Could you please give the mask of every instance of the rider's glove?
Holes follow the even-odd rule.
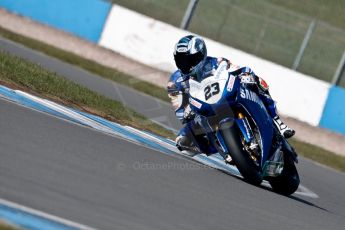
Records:
[[[194,119],[195,115],[195,114],[191,109],[190,105],[187,105],[184,110],[184,118],[185,120],[189,120]]]
[[[181,107],[182,103],[183,97],[181,92],[176,92],[168,94],[169,97],[171,101],[173,107],[175,111]]]
[[[227,62],[227,69],[229,69],[230,68],[232,64],[228,59],[221,57],[216,59],[218,60],[217,61],[218,65],[222,62],[224,61]]]

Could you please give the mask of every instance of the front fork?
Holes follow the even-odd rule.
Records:
[[[244,139],[244,144],[249,145],[253,142],[254,138],[254,135],[249,123],[247,119],[242,113],[238,113],[238,118],[226,118],[219,122],[219,125],[223,124],[221,123],[229,122],[229,121],[233,122],[233,125],[237,125]],[[216,135],[219,140],[219,141],[224,148],[226,148],[226,146],[222,137],[220,134],[220,133],[217,129],[217,135]]]
[[[214,130],[209,123],[207,119],[208,118],[201,117],[200,116],[198,121],[197,121],[204,129],[208,139],[211,142],[218,152],[223,158],[225,160],[229,152],[226,146],[225,145],[221,135],[217,127],[216,130]]]
[[[219,124],[216,128],[216,130],[213,130],[207,119],[201,119],[202,126],[204,127],[208,137],[211,143],[213,143],[219,154],[225,159],[228,157],[230,151],[225,144],[225,142],[218,128],[222,123],[232,121],[233,125],[237,125],[237,126],[241,132],[243,137],[246,144],[249,145],[253,142],[254,136],[254,135],[251,129],[248,121],[246,117],[244,117],[242,113],[238,113],[238,118],[226,118],[219,122]]]

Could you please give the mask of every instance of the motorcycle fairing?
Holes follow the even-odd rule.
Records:
[[[256,124],[261,137],[261,167],[267,159],[269,155],[274,133],[274,129],[272,119],[268,113],[263,103],[257,94],[244,84],[241,84],[241,80],[224,69],[219,68],[213,75],[200,82],[195,81],[191,78],[189,81],[190,106],[196,113],[205,117],[210,118],[214,116],[221,116],[220,120],[231,117],[236,120],[233,110],[239,106],[243,108]],[[243,121],[239,120],[235,122],[247,142],[251,139],[251,135],[249,135]],[[211,92],[211,97],[207,97],[207,93]],[[217,138],[222,146],[221,138]],[[207,88],[211,88],[210,92]]]

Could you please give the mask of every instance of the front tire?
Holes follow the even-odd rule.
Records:
[[[280,194],[285,195],[287,196],[292,194],[297,190],[300,183],[299,175],[293,160],[290,156],[285,153],[284,154],[284,163],[284,167],[281,175],[280,175],[276,177],[269,178],[268,180],[273,190],[274,191]]]
[[[249,155],[249,153],[244,150],[240,137],[240,133],[237,127],[233,121],[229,121],[220,125],[220,130],[227,148],[228,148],[230,156],[231,156],[236,166],[241,174],[244,178],[244,180],[254,185],[260,185],[262,181],[262,174],[260,168],[254,162]]]

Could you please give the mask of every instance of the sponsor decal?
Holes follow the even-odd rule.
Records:
[[[233,88],[235,81],[235,76],[231,75],[230,74],[230,78],[227,85],[227,91],[231,92],[233,89]]]
[[[245,118],[241,118],[243,119],[239,119],[240,125],[241,127],[240,128],[241,130],[245,131],[247,137],[245,138],[247,139],[248,136],[248,139],[251,139],[251,137],[249,129],[246,123],[246,122]],[[243,129],[244,127],[244,130]]]
[[[246,130],[246,134],[250,139],[250,135],[251,136],[248,128],[246,122],[243,122],[245,130]]]
[[[188,50],[189,49],[185,47],[184,47],[177,48],[177,51],[180,52],[187,52]]]
[[[265,90],[269,90],[269,87],[267,83],[264,79],[260,78],[260,86]]]
[[[255,81],[254,77],[250,75],[245,74],[241,76],[241,83],[250,84],[254,84],[255,82]]]
[[[189,99],[190,104],[199,109],[202,107],[202,104],[198,102],[192,98]]]
[[[257,95],[253,92],[246,89],[241,89],[240,91],[240,95],[243,99],[247,99],[254,102],[258,104],[263,108],[263,105],[261,101]]]
[[[179,119],[183,119],[184,115],[184,112],[176,112],[175,114]]]
[[[178,83],[183,81],[184,79],[182,76],[180,77],[175,81]]]
[[[184,42],[178,43],[178,46],[188,46],[189,44],[189,42],[187,40],[186,42],[182,43]]]
[[[241,98],[245,99],[246,98],[246,94],[244,90],[242,89],[241,88],[240,93]]]
[[[249,128],[247,124],[246,120],[243,120],[244,127],[246,131],[246,133],[249,139],[253,138],[252,137],[251,134],[249,130]]]

